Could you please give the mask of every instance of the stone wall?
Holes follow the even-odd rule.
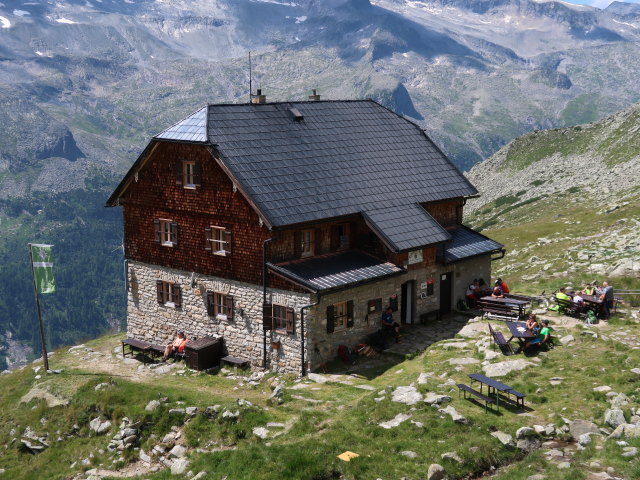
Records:
[[[263,365],[262,287],[210,276],[196,275],[192,286],[191,272],[187,272],[129,260],[128,275],[129,284],[128,303],[128,336],[160,344],[167,344],[178,330],[184,330],[188,337],[222,336],[229,354],[250,360],[252,366],[258,367]],[[310,302],[309,295],[280,290],[269,289],[268,297],[273,303],[294,308],[296,320],[295,333],[291,334],[272,332],[267,332],[267,362],[271,370],[289,373],[299,373],[301,366],[300,308]],[[234,320],[223,320],[207,315],[206,294],[207,290],[234,296]],[[156,280],[173,282],[181,285],[182,303],[180,308],[162,305],[157,302]],[[278,350],[271,347],[271,341],[280,341],[281,346]]]
[[[339,345],[353,346],[364,341],[368,335],[375,332],[381,328],[381,312],[367,314],[368,301],[381,298],[383,311],[389,303],[389,298],[393,295],[397,295],[399,308],[401,304],[402,284],[411,280],[415,280],[415,309],[413,317],[409,323],[419,323],[421,315],[439,308],[440,298],[440,277],[442,273],[453,272],[452,306],[455,308],[456,301],[464,298],[467,286],[475,278],[483,277],[488,284],[491,280],[491,263],[489,254],[449,265],[433,265],[410,271],[405,274],[321,297],[318,306],[313,308],[309,320],[305,315],[305,326],[308,338],[309,366],[311,371],[318,368],[322,363],[335,359]],[[327,334],[327,307],[336,303],[350,300],[354,301],[354,327],[336,330]],[[434,290],[432,295],[426,295],[428,289],[422,288],[430,279],[434,281]],[[400,323],[401,317],[401,309],[394,313],[394,320]]]

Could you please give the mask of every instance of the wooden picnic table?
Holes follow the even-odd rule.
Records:
[[[603,309],[603,302],[598,295],[580,295],[584,300],[586,309],[590,309],[594,311],[598,317],[602,315]],[[576,293],[569,293],[568,295],[573,299]]]
[[[518,310],[518,316],[520,317],[524,316],[526,310],[530,305],[529,301],[513,298],[501,298],[489,296],[481,297],[480,301],[505,306],[510,306]]]
[[[521,348],[523,347],[527,339],[531,339],[537,337],[534,333],[526,328],[526,322],[507,322],[507,326],[510,330],[511,336],[507,342],[511,342],[515,338],[518,342]]]
[[[516,405],[520,406],[519,401],[522,401],[522,406],[524,409],[524,399],[525,395],[515,390],[510,386],[482,374],[470,374],[468,375],[471,380],[479,382],[481,386],[480,390],[482,393],[482,384],[486,385],[490,396],[492,393],[492,388],[496,396],[496,405],[499,410],[499,392],[514,395],[516,398]]]

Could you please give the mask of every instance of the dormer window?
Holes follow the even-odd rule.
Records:
[[[176,163],[176,184],[181,185],[186,189],[196,189],[201,183],[200,164],[195,160],[178,160]]]

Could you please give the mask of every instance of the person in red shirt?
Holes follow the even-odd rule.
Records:
[[[506,283],[500,278],[498,278],[495,283],[495,285],[500,287],[503,292],[503,293],[507,294],[510,293],[509,289]]]
[[[172,355],[176,353],[180,353],[183,351],[186,344],[188,340],[183,332],[177,332],[176,338],[170,343],[166,346],[163,358],[164,362]]]

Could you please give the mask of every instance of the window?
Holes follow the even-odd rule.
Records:
[[[224,227],[216,226],[205,227],[206,239],[206,245],[205,249],[212,252],[215,255],[225,256],[231,253],[231,232]]]
[[[176,183],[177,185],[181,185],[187,189],[194,189],[201,184],[201,179],[200,164],[195,160],[178,160],[175,165]]]
[[[306,257],[304,256],[309,256],[313,255],[314,251],[314,230],[303,230],[301,233],[301,256]]]
[[[295,329],[295,313],[293,308],[274,304],[264,304],[263,309],[263,328],[266,330],[275,330],[288,333],[294,333]]]
[[[173,247],[178,245],[178,224],[168,219],[155,219],[154,222],[155,238],[155,242],[165,246]]]
[[[331,249],[334,250],[347,249],[350,245],[350,226],[347,222],[343,224],[333,225],[331,228]]]
[[[181,307],[181,290],[179,285],[172,282],[157,280],[157,299],[158,303],[167,306]]]
[[[183,169],[183,184],[185,188],[196,188],[195,181],[195,161],[183,161],[182,165]]]
[[[337,330],[353,327],[354,323],[353,318],[353,301],[344,301],[331,305],[327,307],[327,333],[331,333]]]
[[[234,316],[234,301],[233,296],[214,292],[207,292],[207,312],[209,316],[216,317],[215,319],[232,321]]]

